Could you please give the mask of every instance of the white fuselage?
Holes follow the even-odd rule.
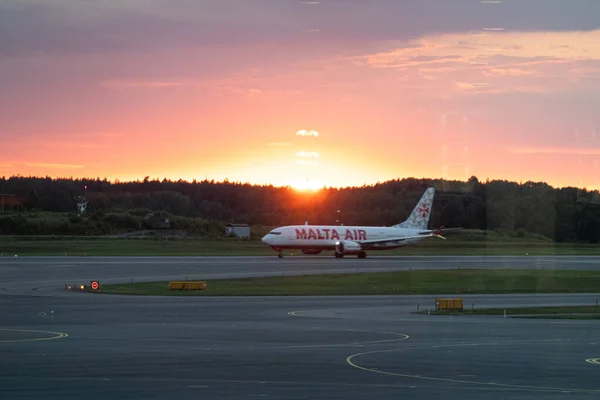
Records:
[[[334,250],[338,242],[358,242],[391,238],[411,237],[411,239],[365,245],[369,249],[391,249],[401,247],[421,240],[418,236],[422,229],[363,226],[336,226],[295,225],[286,226],[275,229],[263,237],[261,241],[277,250],[291,249],[316,250]],[[423,239],[428,236],[423,235]]]

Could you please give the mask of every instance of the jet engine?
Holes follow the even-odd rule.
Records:
[[[320,254],[323,251],[319,249],[304,249],[306,250],[302,250],[302,252],[303,254],[312,255]]]
[[[348,241],[344,240],[345,241],[340,241],[336,242],[335,247],[335,249],[336,253],[341,255],[348,254],[356,254],[362,251],[362,250],[361,246],[357,243],[352,241]]]

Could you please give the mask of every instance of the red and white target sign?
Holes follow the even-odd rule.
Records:
[[[99,288],[99,282],[97,281],[92,281],[90,284],[91,289],[94,290],[98,290]]]

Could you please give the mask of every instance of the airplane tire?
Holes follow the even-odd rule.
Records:
[[[279,258],[283,258],[283,254],[281,253],[279,253],[278,256]]]
[[[341,253],[336,252],[335,254],[335,258],[343,258],[343,254]]]
[[[359,258],[366,258],[366,254],[367,256],[366,252],[359,252],[357,256]]]

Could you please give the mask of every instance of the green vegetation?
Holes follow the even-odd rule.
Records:
[[[371,273],[265,277],[208,281],[208,291],[169,291],[167,282],[154,282],[126,284],[104,285],[104,293],[150,295],[185,295],[240,296],[331,295],[427,295],[444,293],[449,295],[503,293],[588,293],[597,292],[600,285],[600,271],[542,270],[510,270],[455,269],[430,271],[423,270],[383,273]]]
[[[542,182],[519,183],[496,180],[482,183],[474,176],[466,182],[435,179],[401,179],[368,186],[347,188],[327,188],[314,193],[299,193],[289,188],[209,181],[194,182],[145,179],[137,182],[110,182],[105,179],[58,179],[27,177],[0,178],[0,193],[13,195],[0,198],[0,235],[79,235],[92,236],[123,233],[143,229],[172,229],[214,240],[224,235],[223,223],[230,222],[269,226],[300,224],[307,220],[312,224],[331,224],[338,220],[345,225],[390,225],[406,219],[427,187],[434,186],[436,190],[430,222],[431,227],[445,226],[496,231],[519,240],[547,239],[561,243],[600,243],[600,192],[571,188],[556,189]],[[83,194],[87,185],[86,197],[89,202],[87,215],[84,219],[75,215],[77,198]]]
[[[445,315],[471,314],[476,315],[503,315],[505,310],[508,315],[539,315],[546,314],[550,315],[565,314],[579,314],[600,313],[600,307],[593,305],[589,306],[559,306],[537,307],[504,308],[493,308],[479,309],[477,308],[471,309],[467,307],[462,311],[436,311],[436,314]]]
[[[555,314],[539,315],[521,315],[513,316],[510,318],[517,318],[540,319],[558,319],[581,320],[593,320],[600,319],[600,310],[598,314],[559,314],[553,315]]]
[[[92,213],[87,217],[83,217],[73,212],[24,212],[4,215],[0,215],[0,233],[9,233],[14,235],[29,236],[35,235],[40,236],[60,235],[73,236],[87,236],[114,235],[140,232],[140,234],[158,237],[166,235],[177,236],[185,236],[192,235],[207,238],[216,238],[223,237],[225,233],[225,224],[200,218],[185,217],[163,213],[155,214],[145,209],[134,209],[128,212],[109,212],[97,211]]]
[[[230,239],[215,240],[187,239],[114,239],[91,237],[68,238],[54,237],[38,238],[0,238],[0,254],[4,255],[33,256],[166,256],[220,256],[227,255],[231,256],[250,255],[272,255],[277,254],[261,242]]]
[[[575,306],[535,307],[509,308],[490,308],[482,309],[474,308],[472,309],[467,307],[462,311],[430,311],[434,315],[449,315],[453,316],[462,315],[503,315],[506,310],[507,317],[516,318],[573,319],[600,319],[600,307],[593,305],[588,306]],[[419,314],[426,314],[428,311],[420,311]]]

